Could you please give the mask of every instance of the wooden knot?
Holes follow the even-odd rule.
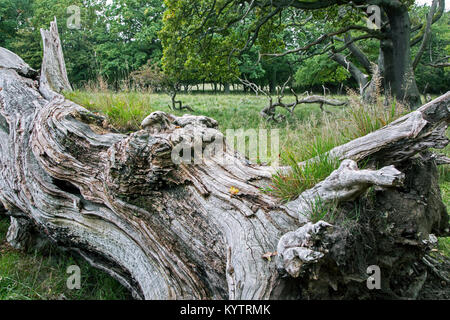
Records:
[[[173,116],[166,113],[162,111],[157,111],[152,113],[143,120],[141,124],[141,127],[145,130],[149,131],[153,133],[163,132],[167,130],[172,127],[171,123],[172,123],[174,119]]]

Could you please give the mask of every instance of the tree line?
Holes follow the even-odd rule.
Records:
[[[157,90],[168,85],[174,89],[201,88],[223,88],[224,92],[234,85],[249,91],[248,86],[242,86],[242,78],[273,93],[287,81],[299,91],[341,91],[346,87],[360,88],[369,84],[361,82],[356,70],[361,70],[370,80],[373,63],[378,61],[385,37],[389,32],[382,28],[392,28],[392,22],[400,16],[385,20],[389,26],[382,25],[379,30],[367,28],[365,9],[371,1],[310,1],[166,0],[0,0],[0,45],[20,55],[34,68],[40,68],[42,50],[39,30],[56,17],[58,21],[69,77],[76,88],[101,78],[112,88],[119,89],[122,84],[132,82]],[[410,24],[411,49],[405,52],[413,60],[420,53],[420,60],[413,69],[418,90],[422,93],[443,93],[450,87],[450,67],[437,68],[435,63],[450,55],[449,13],[442,9],[437,0],[433,14],[440,17],[432,23],[427,41],[423,41],[427,26],[426,17],[433,8],[416,6],[413,1],[386,1],[401,4],[399,11],[406,9]],[[74,28],[66,22],[75,14],[67,9],[72,6],[79,7],[80,25]]]

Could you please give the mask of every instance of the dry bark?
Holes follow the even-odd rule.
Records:
[[[331,151],[346,161],[331,176],[290,203],[283,204],[260,189],[270,183],[273,168],[254,165],[224,146],[221,153],[212,154],[200,164],[174,163],[171,153],[183,139],[198,134],[205,138],[188,146],[189,150],[210,148],[211,136],[220,136],[216,121],[207,117],[189,116],[178,117],[162,112],[153,113],[142,124],[143,129],[128,135],[113,133],[103,127],[104,119],[65,99],[42,79],[39,83],[25,71],[29,68],[20,58],[0,49],[0,200],[13,218],[8,240],[19,248],[31,238],[30,226],[61,246],[76,251],[93,265],[108,272],[130,290],[137,299],[274,299],[373,296],[363,284],[366,266],[379,263],[386,274],[383,294],[411,297],[417,292],[409,289],[421,281],[410,278],[399,290],[392,289],[390,279],[400,279],[398,264],[409,266],[420,260],[429,243],[430,235],[448,232],[448,221],[437,183],[437,172],[433,160],[419,161],[415,158],[429,147],[442,148],[449,142],[444,133],[449,120],[450,92],[381,130],[337,148]],[[333,224],[309,221],[307,212],[318,196],[328,202],[339,203],[344,217],[350,205],[372,186],[377,188],[373,203],[362,206],[362,222],[350,228],[337,221]],[[43,60],[43,70],[53,69],[47,64],[61,64],[62,54]],[[358,170],[356,162],[368,160],[382,169]],[[57,79],[66,79],[66,74],[58,74]],[[364,232],[354,233],[355,228]]]
[[[46,99],[50,99],[54,97],[55,93],[60,93],[64,91],[72,91],[72,88],[68,79],[61,42],[59,36],[56,18],[53,22],[50,23],[50,29],[46,30],[42,29],[40,30],[43,42],[43,53],[44,51],[40,80],[40,92]]]

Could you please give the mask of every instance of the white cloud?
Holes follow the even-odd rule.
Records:
[[[431,6],[432,0],[415,0],[416,4],[422,5],[426,4],[430,6]],[[450,9],[450,1],[446,1],[445,8],[446,11],[449,11]]]

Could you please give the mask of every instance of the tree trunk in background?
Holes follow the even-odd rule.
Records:
[[[78,252],[94,266],[111,274],[130,290],[137,299],[272,299],[416,297],[427,274],[420,260],[435,241],[434,235],[448,234],[448,216],[439,191],[436,165],[427,148],[444,148],[448,143],[445,133],[450,117],[448,93],[380,130],[334,149],[330,153],[343,161],[340,167],[326,179],[294,200],[283,204],[260,189],[269,184],[276,169],[251,163],[225,145],[201,163],[175,163],[172,154],[178,155],[180,142],[196,133],[205,138],[187,145],[188,154],[210,148],[211,136],[220,136],[216,120],[202,116],[178,117],[157,111],[143,121],[142,130],[126,135],[109,132],[103,119],[52,91],[50,100],[39,91],[39,83],[22,68],[25,64],[18,56],[5,58],[0,50],[0,200],[8,211],[12,221],[8,239],[11,243],[23,243],[33,236],[30,226],[59,245]],[[318,200],[335,204],[339,219],[333,223],[310,221]],[[369,290],[366,285],[367,269],[371,264],[381,267],[382,290]],[[358,170],[357,162],[366,164],[366,170]],[[357,210],[359,220],[348,220]]]
[[[384,75],[385,87],[400,101],[404,101],[415,110],[421,103],[420,94],[417,87],[414,74],[412,67],[412,63],[410,45],[410,31],[411,25],[407,8],[403,5],[399,7],[389,7],[385,9],[390,25],[389,40],[382,41],[381,48],[383,50],[384,66]]]
[[[332,53],[334,54],[331,54],[331,59],[332,59],[339,64],[345,68],[352,76],[356,81],[358,84],[359,88],[359,92],[361,96],[365,96],[365,92],[368,86],[369,80],[369,76],[365,74],[354,64],[346,57],[344,55],[336,53]],[[369,99],[364,99],[367,100]]]
[[[269,92],[273,94],[274,93],[276,93],[277,79],[277,74],[276,70],[273,70],[269,79]]]
[[[377,69],[373,70],[368,59],[352,40],[350,34],[346,34],[345,39],[345,44],[347,48],[351,53],[353,57],[363,67],[364,72],[346,56],[335,52],[331,52],[330,57],[346,69],[352,76],[358,84],[360,89],[360,93],[365,101],[369,103],[373,101],[377,92],[377,77],[372,74],[378,72],[382,81],[382,85],[388,101],[391,95],[401,102],[405,103],[413,110],[419,107],[421,103],[420,94],[418,90],[413,69],[413,62],[411,56],[411,25],[407,7],[399,2],[384,2],[380,4],[382,10],[381,14],[385,24],[380,31],[383,36],[380,40],[380,51],[377,63]],[[369,82],[370,76],[371,74],[373,79]],[[445,4],[441,4],[442,8]],[[431,24],[430,20],[427,24]]]
[[[224,86],[224,93],[226,94],[230,94],[230,84],[228,83],[226,83],[222,86]]]

